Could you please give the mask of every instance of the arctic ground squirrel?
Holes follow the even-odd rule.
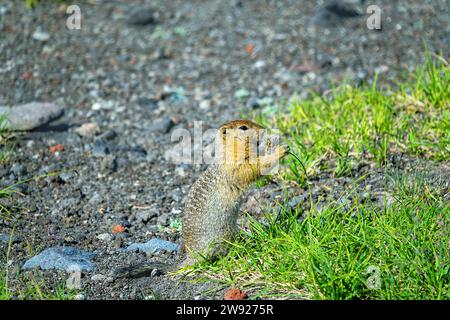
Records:
[[[266,136],[264,127],[250,120],[234,120],[221,126],[217,132],[215,160],[192,186],[188,194],[182,219],[182,244],[179,262],[172,265],[152,262],[148,262],[138,265],[126,267],[116,270],[115,275],[119,277],[138,277],[148,275],[155,269],[163,271],[173,271],[191,265],[203,259],[214,260],[224,256],[228,253],[228,245],[234,238],[237,232],[237,221],[239,210],[244,193],[258,178],[270,172],[279,162],[284,157],[289,153],[288,145],[271,146],[271,140]],[[262,147],[266,152],[261,152]],[[266,145],[262,145],[263,140]]]

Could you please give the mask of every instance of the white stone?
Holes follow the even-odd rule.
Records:
[[[75,132],[79,135],[83,137],[90,137],[94,135],[99,129],[97,124],[93,123],[86,123],[75,129]]]
[[[32,38],[38,41],[48,41],[50,38],[50,34],[46,32],[39,30],[37,30],[33,33]]]
[[[97,239],[102,240],[100,241],[108,242],[112,241],[112,235],[108,233],[102,233],[97,236]]]
[[[264,61],[260,60],[258,61],[256,61],[254,65],[255,68],[262,68],[266,66],[266,63]]]
[[[91,279],[93,281],[103,281],[107,279],[107,276],[100,274],[96,274],[92,276]]]
[[[199,104],[199,108],[203,110],[205,110],[209,109],[211,105],[211,101],[209,100],[202,100]]]

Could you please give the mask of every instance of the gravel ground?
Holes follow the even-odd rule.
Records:
[[[113,280],[109,275],[113,268],[152,258],[152,254],[121,252],[121,248],[136,242],[145,242],[155,237],[180,243],[180,234],[176,224],[182,212],[185,196],[191,184],[203,169],[204,165],[177,165],[170,162],[165,153],[172,147],[171,132],[178,128],[192,129],[194,121],[203,121],[203,128],[213,128],[258,106],[258,99],[268,99],[277,105],[295,94],[304,99],[311,90],[324,92],[330,88],[330,82],[345,79],[354,84],[369,82],[377,72],[383,82],[390,83],[404,77],[404,70],[411,70],[424,61],[424,42],[432,52],[449,51],[449,13],[445,1],[376,1],[382,9],[382,31],[368,30],[364,16],[344,19],[317,10],[320,1],[115,1],[79,2],[82,18],[81,30],[66,30],[65,10],[61,5],[44,3],[29,11],[18,1],[7,0],[0,2],[0,105],[12,106],[37,101],[52,102],[65,107],[64,117],[29,132],[15,134],[17,139],[11,161],[0,168],[0,183],[4,185],[53,172],[58,174],[34,180],[17,187],[21,194],[6,201],[21,214],[15,232],[18,240],[13,244],[10,263],[13,270],[19,268],[27,259],[30,248],[34,254],[52,246],[73,246],[98,253],[94,259],[98,269],[83,274],[81,291],[86,299],[182,298],[222,298],[223,290],[215,290],[212,283],[194,284],[177,282],[164,275],[132,280]],[[252,190],[245,207],[251,208],[255,197],[271,199],[286,189],[293,199],[306,191],[274,183],[261,190]],[[328,176],[314,180],[317,196],[331,192],[322,185],[341,186],[345,190],[346,178],[331,180]],[[64,272],[44,271],[44,278],[51,284],[68,278]],[[10,234],[13,225],[7,221],[0,221],[0,234]],[[156,259],[170,262],[176,254],[168,252],[158,252]],[[379,178],[373,168],[361,166],[362,172],[372,172],[375,180]],[[111,229],[120,223],[126,231],[114,234]],[[6,244],[0,240],[1,259],[5,258]],[[368,4],[358,4],[353,7],[363,13]],[[369,179],[366,185],[377,187],[377,183]]]

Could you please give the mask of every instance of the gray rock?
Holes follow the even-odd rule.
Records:
[[[166,212],[162,212],[164,213],[159,214],[157,218],[157,223],[158,225],[167,226],[170,217],[170,213]]]
[[[184,89],[181,87],[177,87],[179,88],[165,86],[161,95],[161,99],[164,100],[168,100],[172,103],[176,104],[177,103],[185,102],[187,99],[184,93]],[[168,58],[169,57],[171,56],[170,49],[171,48],[165,48],[164,51],[164,56]]]
[[[99,128],[97,124],[95,123],[84,123],[84,124],[74,130],[76,133],[82,137],[93,137],[99,130]]]
[[[80,199],[78,198],[72,197],[70,198],[65,198],[60,200],[59,204],[60,208],[67,209],[71,209],[76,208],[80,201]]]
[[[62,179],[60,180],[66,183],[70,181],[73,177],[73,174],[69,172],[63,172],[59,174],[59,178]]]
[[[106,110],[112,110],[117,107],[117,103],[115,101],[109,100],[98,100],[91,106],[91,110],[95,111]]]
[[[129,160],[127,158],[123,157],[118,157],[116,160],[117,168],[123,168],[128,166],[129,164]]]
[[[157,106],[157,102],[155,99],[146,97],[141,97],[137,99],[137,104],[142,107],[144,107],[150,109],[155,109]]]
[[[27,173],[27,169],[24,165],[15,163],[16,164],[13,164],[10,170],[10,172],[11,172],[17,176],[22,176],[26,174]]]
[[[87,252],[74,247],[57,246],[59,247],[53,247],[46,249],[36,256],[30,259],[22,266],[22,270],[26,270],[38,268],[45,270],[55,269],[58,270],[71,270],[90,271],[95,269],[95,264],[91,262],[91,258],[96,255],[93,253]]]
[[[89,200],[88,203],[92,205],[98,205],[103,201],[103,197],[98,193],[97,192],[93,194]]]
[[[175,174],[181,177],[185,177],[186,176],[186,172],[183,166],[179,166],[175,169],[174,173],[175,171]]]
[[[158,269],[153,269],[150,275],[151,278],[156,277],[162,274],[162,272]]]
[[[2,234],[0,234],[0,242],[9,243],[10,241],[14,244],[15,243],[19,243],[20,241],[19,237],[14,236],[10,237],[10,235]]]
[[[346,197],[342,197],[337,200],[337,205],[342,207],[343,210],[347,211],[351,209],[351,205],[352,203],[350,199]]]
[[[138,223],[147,223],[149,220],[157,215],[157,213],[156,209],[152,209],[148,210],[142,211],[136,213],[136,219]]]
[[[361,195],[361,199],[362,201],[371,200],[371,196],[369,192],[363,192]]]
[[[123,240],[124,239],[130,237],[130,234],[127,232],[120,232],[122,233],[118,233],[114,236],[117,238],[119,238]],[[127,223],[129,224],[123,224],[126,228],[130,228],[130,229],[134,227],[135,226],[131,226],[131,224]]]
[[[353,1],[345,0],[347,1],[331,0],[323,6],[317,10],[315,14],[308,20],[308,25],[312,25],[322,27],[332,27],[336,26],[341,23],[343,19],[353,18],[363,16],[357,9],[354,5]]]
[[[175,124],[175,123],[171,117],[167,117],[156,121],[148,130],[148,131],[153,132],[168,133],[170,130]]]
[[[107,155],[102,159],[100,164],[100,168],[102,172],[113,172],[117,171],[117,166],[118,168],[116,156],[110,154],[108,155]]]
[[[148,253],[152,253],[163,250],[166,251],[178,251],[180,247],[178,244],[168,241],[163,240],[156,238],[154,238],[149,241],[145,243],[134,243],[128,246],[125,250],[126,251],[135,251]]]
[[[22,131],[28,131],[43,125],[61,116],[64,112],[64,108],[56,104],[50,103],[31,102],[31,103],[10,107],[0,106],[0,116],[4,115],[7,117],[6,126],[7,129]]]
[[[108,242],[112,241],[112,237],[113,238],[111,234],[107,233],[102,233],[97,236],[97,240],[98,239],[104,242]]]
[[[143,148],[138,146],[136,147],[130,148],[127,153],[129,160],[136,161],[145,161],[147,154],[146,150]]]
[[[240,89],[236,91],[234,97],[235,95],[235,98],[241,99],[246,98],[250,96],[250,92],[247,90],[243,88]]]
[[[100,281],[98,282],[102,281],[105,281],[107,278],[108,277],[102,274],[96,274],[92,276],[91,279],[93,281],[97,281],[95,282]]]
[[[106,131],[99,136],[99,139],[108,140],[112,140],[116,138],[117,136],[117,132],[112,129],[110,129]]]
[[[110,149],[108,145],[104,140],[100,139],[99,139],[95,141],[92,150],[92,155],[96,157],[103,157],[110,153]]]
[[[151,25],[156,23],[156,21],[153,16],[153,12],[148,8],[137,7],[132,10],[130,14],[127,23],[133,25],[140,26]]]
[[[6,176],[9,172],[9,170],[5,168],[0,168],[0,177]],[[3,187],[6,186],[6,184],[5,186],[2,182],[0,185]]]
[[[199,102],[199,107],[200,109],[205,111],[210,109],[211,105],[211,100],[206,99]]]
[[[248,108],[255,109],[259,108],[261,105],[258,98],[254,97],[252,97],[247,101],[246,105]]]
[[[9,7],[3,5],[1,6],[0,7],[0,15],[5,15],[10,13],[11,11]]]
[[[120,249],[123,245],[123,238],[121,237],[116,237],[116,238],[113,242],[112,247],[115,249]]]
[[[288,205],[293,209],[294,209],[304,202],[308,198],[304,195],[298,195],[289,201]]]

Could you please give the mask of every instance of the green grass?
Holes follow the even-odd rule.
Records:
[[[56,286],[52,287],[45,283],[45,279],[40,271],[34,271],[22,274],[16,271],[12,274],[10,264],[9,265],[12,251],[12,241],[15,227],[10,236],[10,240],[4,257],[1,257],[0,272],[0,300],[23,299],[46,300],[69,300],[73,299],[76,293],[72,290],[67,289],[63,282],[59,282]]]
[[[274,117],[268,117],[264,111],[256,115],[257,120],[269,128],[278,128],[283,136],[290,141],[294,153],[301,155],[301,159],[309,174],[313,175],[319,171],[332,170],[336,176],[347,175],[353,167],[362,159],[375,162],[380,166],[384,164],[389,153],[404,153],[441,161],[450,159],[450,68],[446,62],[440,60],[433,62],[429,57],[425,64],[412,74],[410,82],[402,84],[396,89],[386,87],[378,88],[376,78],[370,87],[353,87],[346,85],[333,88],[333,98],[328,99],[316,94],[304,101],[293,100]],[[294,158],[288,161],[291,170],[286,178],[303,183],[305,179],[304,173],[300,171]]]
[[[4,115],[0,115],[0,165],[1,165],[5,164],[8,160],[11,154],[13,147],[13,145],[10,140],[11,140],[11,136],[9,131],[7,128],[6,123],[7,115],[2,114]]]
[[[215,281],[223,287],[236,286],[253,293],[253,297],[265,297],[323,299],[450,299],[450,205],[448,201],[449,173],[439,172],[441,178],[425,171],[418,173],[403,171],[393,172],[387,170],[390,155],[404,153],[411,157],[437,162],[448,162],[450,153],[450,96],[449,92],[450,68],[443,59],[433,62],[429,56],[426,63],[410,76],[410,81],[395,88],[377,85],[376,78],[372,86],[355,88],[347,85],[334,88],[332,99],[316,95],[303,101],[293,100],[278,114],[269,116],[264,110],[254,117],[268,128],[278,128],[301,160],[302,166],[293,156],[286,159],[287,168],[279,175],[281,180],[311,190],[315,183],[312,178],[318,173],[328,172],[337,177],[344,176],[351,177],[353,168],[362,160],[384,168],[384,203],[361,202],[355,198],[350,206],[330,201],[324,208],[310,198],[310,210],[306,212],[283,209],[280,215],[267,210],[265,219],[257,221],[250,217],[250,230],[242,232],[226,257],[216,262],[204,262],[193,267],[192,272],[199,277],[196,281]]]
[[[24,5],[25,3],[26,8],[31,9],[37,6],[43,0],[24,0]],[[60,3],[68,2],[65,0],[47,0],[47,2]]]
[[[233,243],[230,255],[215,263],[205,263],[195,266],[194,273],[208,280],[213,279],[226,286],[237,286],[245,290],[256,291],[256,296],[269,297],[327,299],[450,299],[450,204],[443,199],[449,187],[447,181],[438,188],[432,188],[425,179],[416,176],[410,177],[393,177],[395,189],[391,191],[395,200],[392,204],[381,209],[369,203],[353,203],[350,209],[332,202],[320,211],[314,203],[312,209],[300,223],[298,218],[302,213],[283,210],[281,216],[269,212],[264,222],[252,220],[250,231],[241,234],[240,241]],[[378,278],[372,285],[367,282]]]
[[[9,146],[9,139],[8,137],[9,133],[6,127],[6,115],[0,115],[0,165],[2,166],[7,163],[9,158],[13,148]],[[9,187],[4,188],[0,188],[0,218],[5,219],[9,217],[10,213],[7,207],[2,203],[1,199],[9,197],[14,193],[13,189]]]
[[[17,271],[11,271],[10,263],[13,252],[13,245],[12,241],[15,230],[14,226],[10,235],[10,240],[6,249],[6,253],[0,253],[0,300],[21,299],[58,300],[64,300],[73,299],[76,293],[74,290],[69,290],[61,281],[54,286],[49,286],[45,281],[42,272],[38,271],[33,271],[25,273],[20,273]],[[0,205],[0,218],[14,225],[16,224],[18,217],[5,206]],[[30,243],[26,243],[27,256],[30,258],[36,254],[31,248]],[[0,190],[0,196],[6,197],[13,195],[8,191]]]
[[[6,273],[0,269],[0,300],[10,300],[14,299],[29,300],[73,300],[76,294],[67,289],[63,283],[58,284],[55,288],[51,288],[46,284],[43,276],[38,274],[37,276],[33,275],[28,275],[24,276],[19,274],[14,275],[16,279],[18,279],[19,284],[11,288],[11,286],[8,282],[8,277]]]

